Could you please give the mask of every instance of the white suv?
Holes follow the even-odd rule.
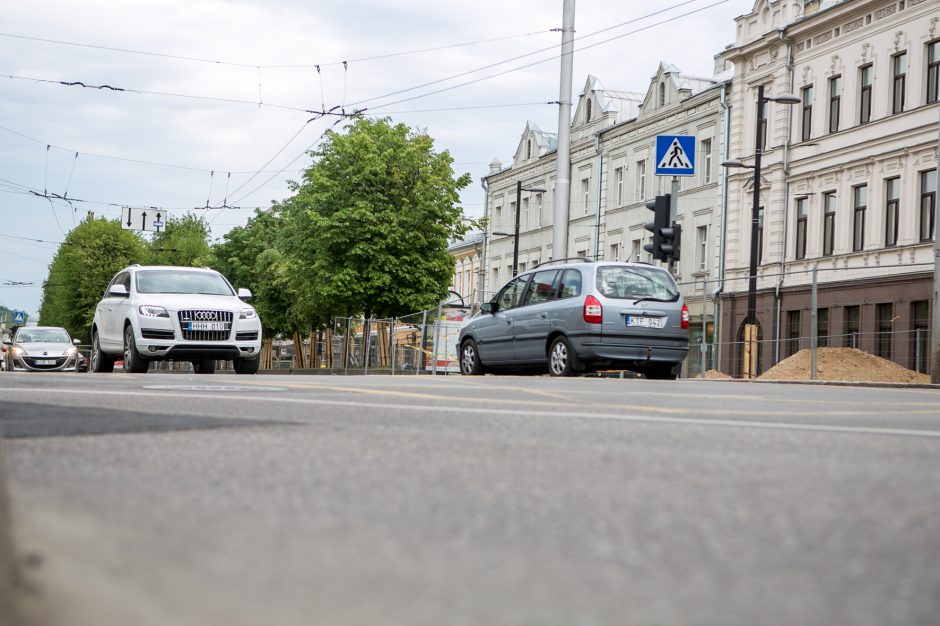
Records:
[[[125,372],[146,373],[150,362],[160,360],[191,361],[197,373],[214,373],[216,360],[232,360],[237,374],[252,374],[258,372],[261,348],[261,322],[254,308],[246,303],[252,297],[248,289],[235,290],[221,274],[211,269],[181,267],[132,265],[115,275],[97,306],[92,327],[92,351],[90,369],[94,372],[111,372],[118,358],[123,358]]]

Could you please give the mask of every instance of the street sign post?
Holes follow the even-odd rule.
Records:
[[[656,139],[656,163],[655,174],[667,176],[693,176],[695,172],[695,137],[683,135],[658,135]]]
[[[14,325],[19,326],[26,324],[26,315],[25,311],[18,310],[13,312],[13,321]]]

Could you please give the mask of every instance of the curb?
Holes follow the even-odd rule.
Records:
[[[792,385],[831,386],[881,388],[902,388],[923,389],[940,390],[940,384],[920,383],[901,383],[857,381],[833,381],[785,380],[750,380],[727,378],[704,379],[700,378],[690,378],[686,380],[747,384],[769,384]]]
[[[15,564],[12,536],[12,520],[7,489],[6,467],[4,453],[4,439],[0,435],[0,624],[8,624],[12,625],[18,623],[14,609]]]

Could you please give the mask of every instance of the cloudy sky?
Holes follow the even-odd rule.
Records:
[[[177,216],[193,210],[211,222],[213,239],[246,221],[254,209],[288,196],[287,182],[311,163],[305,152],[337,118],[316,119],[309,111],[367,108],[367,112],[428,130],[438,149],[452,153],[458,173],[470,171],[475,182],[462,196],[466,216],[481,215],[484,195],[478,181],[493,158],[508,162],[528,119],[555,133],[557,122],[558,72],[562,0],[477,0],[473,3],[436,0],[349,0],[338,2],[279,0],[35,0],[5,4],[0,40],[0,305],[35,312],[56,244],[89,212],[118,218],[122,207],[159,207]],[[734,18],[752,10],[754,0],[577,0],[573,91],[579,94],[589,73],[610,89],[644,92],[660,61],[674,64],[685,73],[711,77],[715,54],[734,41]]]

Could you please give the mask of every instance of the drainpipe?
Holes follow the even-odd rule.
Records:
[[[775,291],[776,305],[775,349],[774,364],[780,362],[781,335],[782,329],[782,289],[784,281],[784,273],[786,265],[786,252],[788,240],[789,190],[790,186],[789,175],[789,146],[792,134],[793,111],[791,107],[787,107],[787,113],[786,136],[783,148],[784,198],[783,240],[779,264],[780,268],[778,280]],[[787,44],[787,68],[790,92],[794,93],[793,49],[792,42],[785,37],[783,29],[779,33],[779,40]]]
[[[728,179],[727,168],[720,167],[720,195],[719,204],[720,208],[718,285],[713,293],[713,311],[714,329],[711,368],[717,370],[719,366],[720,333],[720,305],[719,298],[724,289],[726,245],[726,217],[728,205]],[[720,91],[720,98],[719,103],[723,110],[722,149],[722,161],[727,161],[729,157],[730,121],[730,107],[726,102],[726,92],[727,86],[723,85]]]
[[[601,209],[603,178],[603,154],[600,148],[600,133],[603,131],[596,131],[594,134],[594,140],[595,150],[598,155],[598,177],[597,206],[595,227],[594,256],[595,261],[600,260],[599,253],[599,244],[601,224]]]
[[[488,220],[489,216],[488,187],[486,177],[481,177],[481,186],[484,191],[484,211],[483,248],[482,257],[480,261],[480,275],[478,278],[478,305],[481,306],[484,301],[486,279],[489,269],[489,262],[488,251],[489,241],[488,234],[489,224]]]

